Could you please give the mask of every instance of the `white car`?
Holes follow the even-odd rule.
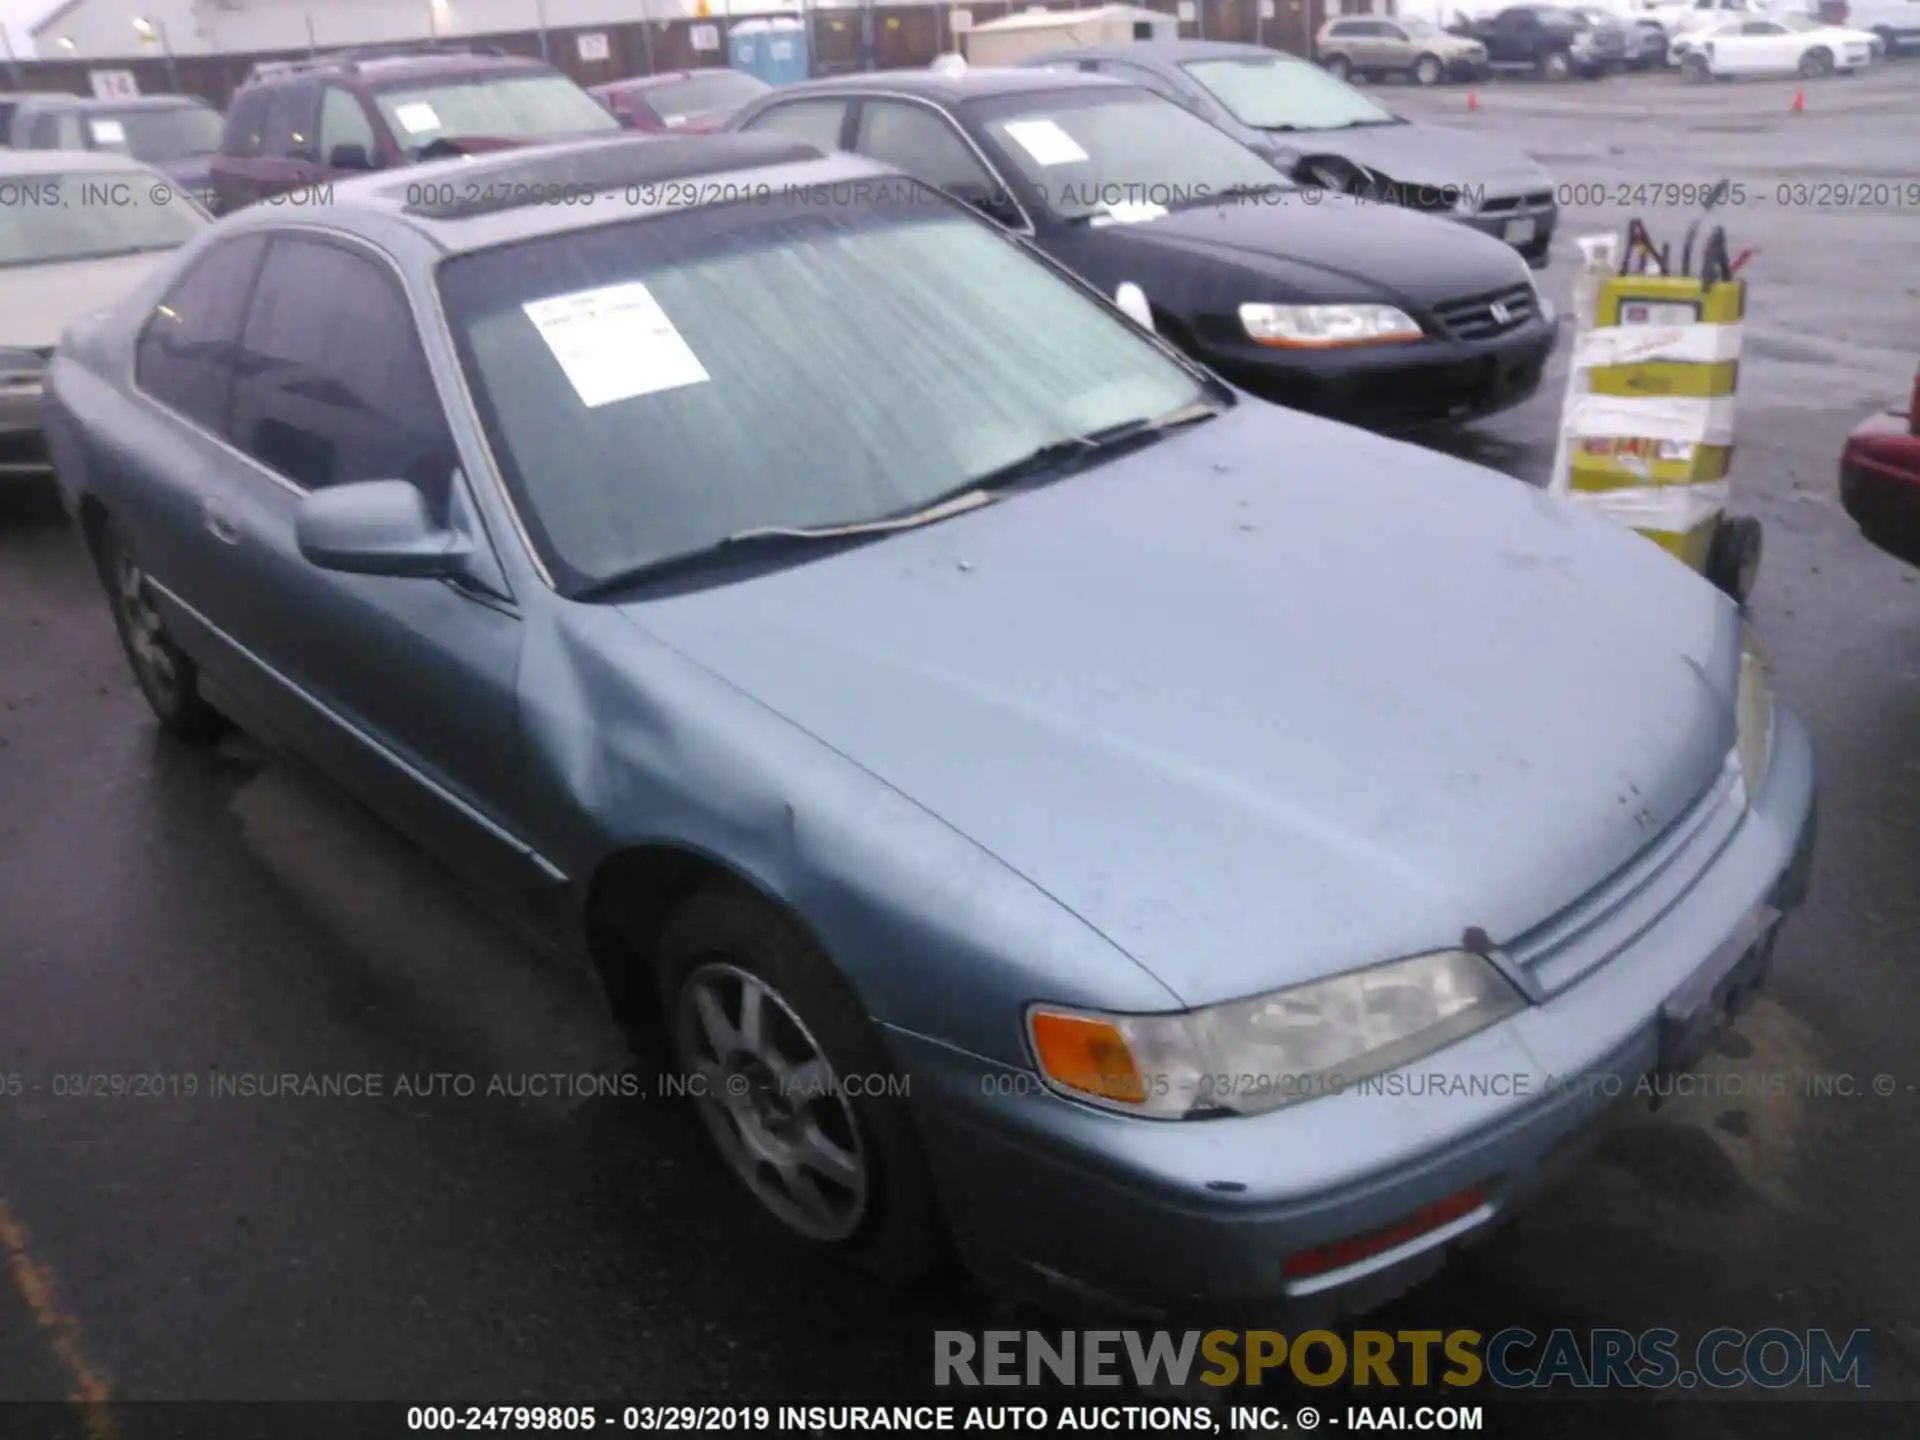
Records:
[[[168,253],[199,234],[212,221],[205,211],[162,173],[120,154],[102,151],[0,149],[0,480],[43,475],[49,467],[40,421],[44,370],[68,323],[82,314],[114,303]]]
[[[1920,0],[1851,0],[1846,17],[1851,27],[1872,32],[1881,40],[1885,53],[1891,55],[1910,49],[1920,48]]]
[[[1827,25],[1800,15],[1737,19],[1682,36],[1673,42],[1684,77],[1697,81],[1738,76],[1793,75],[1811,79],[1838,73],[1853,73],[1871,64],[1882,48],[1878,38],[1867,32]]]
[[[1640,16],[1657,22],[1670,40],[1705,30],[1725,22],[1740,19],[1780,18],[1785,15],[1814,17],[1818,0],[1673,0],[1672,4],[1657,0],[1645,0]]]

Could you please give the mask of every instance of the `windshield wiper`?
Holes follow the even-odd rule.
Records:
[[[1222,411],[1206,401],[1196,401],[1159,417],[1130,421],[1049,443],[902,512],[844,524],[813,527],[764,526],[738,531],[710,544],[597,580],[573,592],[574,600],[595,601],[659,577],[703,564],[723,555],[749,549],[781,549],[847,542],[920,527],[992,504],[999,492],[1043,475],[1063,476],[1095,456],[1109,457],[1121,449],[1152,441],[1172,430],[1212,418]]]

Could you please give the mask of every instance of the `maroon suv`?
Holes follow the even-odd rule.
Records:
[[[301,61],[260,65],[232,101],[219,154],[211,163],[212,209],[221,215],[267,197],[295,192],[339,177],[443,156],[621,129],[621,121],[566,75],[535,59],[476,49],[414,48],[395,51],[353,51]]]

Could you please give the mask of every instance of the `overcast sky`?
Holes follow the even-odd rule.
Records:
[[[29,28],[55,7],[57,0],[0,0],[0,24],[4,24],[15,51],[23,56],[31,55],[31,40],[28,34]]]

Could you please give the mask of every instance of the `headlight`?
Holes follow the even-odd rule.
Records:
[[[1035,1005],[1027,1017],[1035,1065],[1050,1088],[1097,1105],[1158,1120],[1220,1113],[1257,1114],[1327,1093],[1409,1063],[1514,1013],[1525,1004],[1518,992],[1482,957],[1459,951],[1445,951],[1388,963],[1245,1000],[1174,1014],[1118,1016]]]
[[[1769,765],[1774,722],[1774,705],[1766,677],[1767,663],[1757,638],[1750,627],[1743,624],[1741,655],[1736,709],[1737,731],[1736,747],[1749,803],[1759,792]]]
[[[1261,345],[1313,349],[1415,341],[1424,337],[1420,326],[1402,310],[1385,304],[1292,305],[1244,304],[1238,314],[1249,336]]]

